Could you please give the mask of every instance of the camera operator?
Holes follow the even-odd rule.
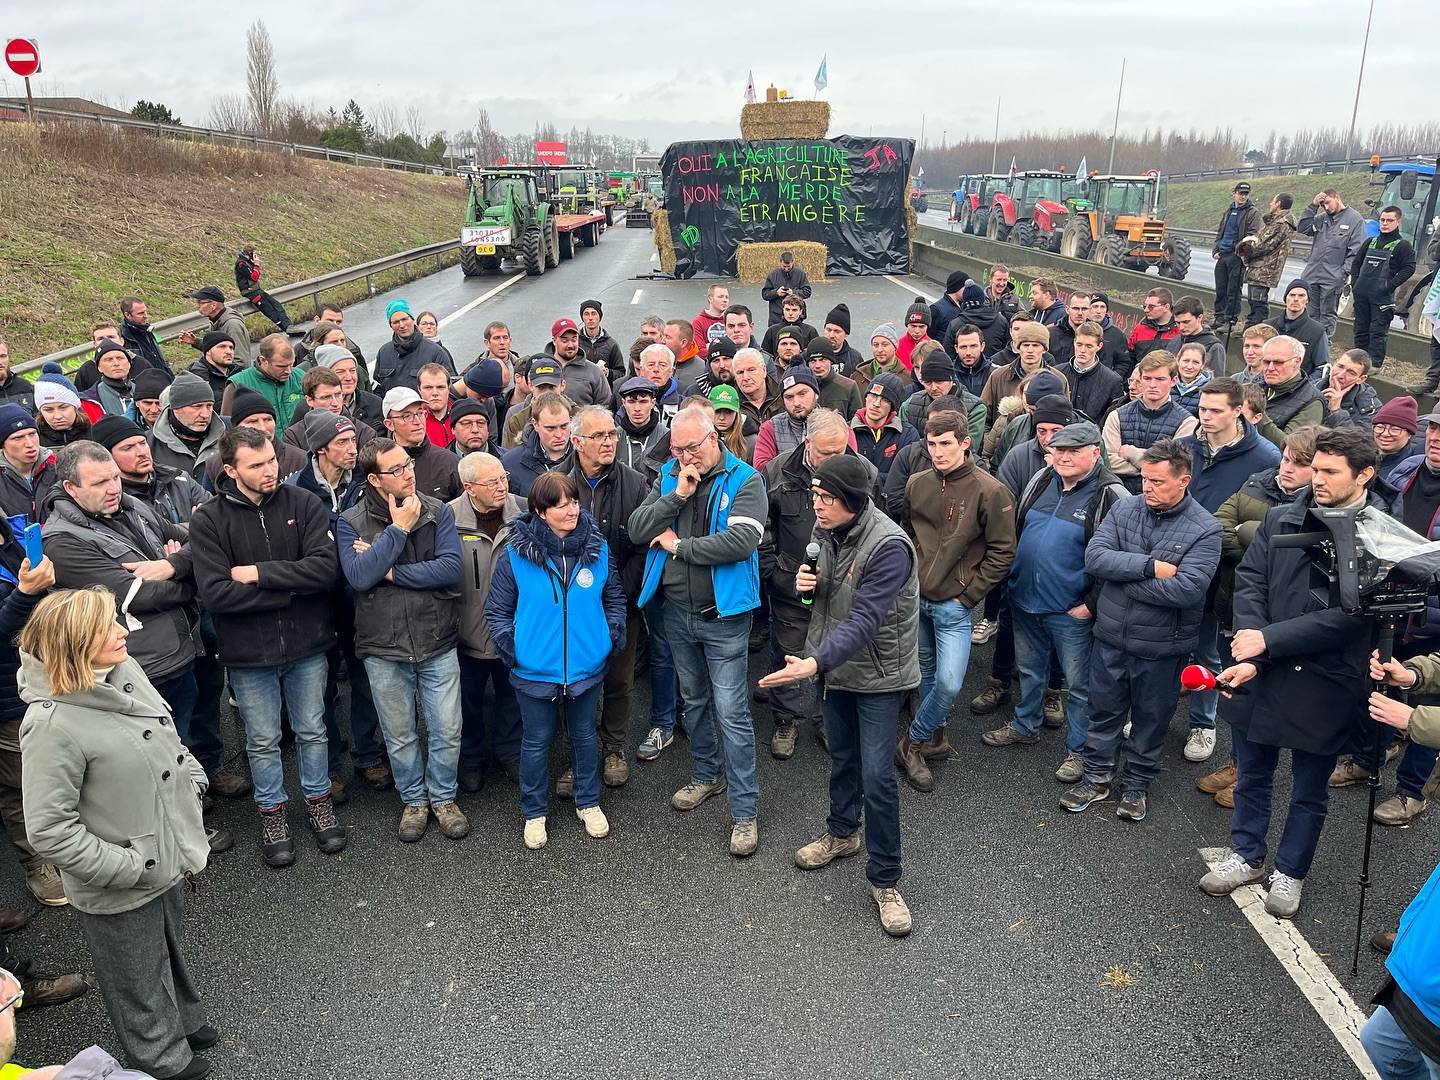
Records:
[[[1232,853],[1199,881],[1203,891],[1220,896],[1264,877],[1273,783],[1281,749],[1291,749],[1293,779],[1287,816],[1264,906],[1273,917],[1292,918],[1299,908],[1302,890],[1326,818],[1329,773],[1363,715],[1373,621],[1361,614],[1347,614],[1312,590],[1317,561],[1326,558],[1317,548],[1274,547],[1272,537],[1310,531],[1306,515],[1313,507],[1388,507],[1371,490],[1379,454],[1361,428],[1322,430],[1315,439],[1311,494],[1269,511],[1235,572],[1233,663],[1217,679],[1233,689],[1254,683],[1224,703],[1225,717],[1232,726],[1238,774],[1232,823]]]

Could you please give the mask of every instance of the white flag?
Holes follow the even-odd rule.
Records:
[[[1082,159],[1080,164],[1075,175],[1076,182],[1081,182],[1085,181],[1087,177],[1087,164],[1085,156],[1082,155]]]
[[[747,104],[751,104],[756,103],[756,95],[753,77],[753,69],[749,74],[745,94],[745,100]]]
[[[828,83],[828,75],[827,70],[828,58],[828,54],[822,57],[822,62],[818,69],[814,79],[814,86],[817,93],[827,87]]]
[[[1008,178],[1012,183],[1016,179],[1018,170],[1016,158],[1012,156],[1012,160],[1009,171]]]

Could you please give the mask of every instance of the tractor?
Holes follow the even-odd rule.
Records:
[[[1028,229],[1023,228],[1025,221],[1018,224],[1014,235],[1017,243],[1052,253],[1060,253],[1064,231],[1069,222],[1092,211],[1093,204],[1086,194],[1084,183],[1072,176],[1061,185],[1061,204],[1057,207],[1047,199],[1037,200],[1033,206]]]
[[[1012,240],[1024,247],[1033,247],[1037,231],[1036,220],[1044,220],[1047,230],[1063,225],[1063,218],[1069,213],[1064,203],[1066,183],[1074,184],[1073,176],[1069,173],[1037,170],[1018,174],[1007,191],[997,191],[992,198],[985,234],[989,239],[1002,242]]]
[[[1440,259],[1440,186],[1435,175],[1440,163],[1392,162],[1381,163],[1378,155],[1371,158],[1372,183],[1377,190],[1375,197],[1364,200],[1368,208],[1367,233],[1373,237],[1379,233],[1378,217],[1385,206],[1398,206],[1402,212],[1400,234],[1412,244],[1416,255],[1416,269],[1410,280],[1397,288],[1395,294],[1396,315],[1404,319],[1405,329],[1419,334],[1422,304],[1433,282]],[[1353,308],[1348,287],[1339,306],[1340,315],[1350,317]]]
[[[479,170],[467,178],[468,195],[465,222],[461,232],[460,265],[465,277],[499,273],[503,259],[513,259],[522,263],[528,275],[537,276],[559,264],[559,236],[550,204],[541,197],[535,169],[502,167]]]
[[[602,200],[608,189],[601,174],[586,166],[567,166],[551,168],[549,189],[552,208],[556,214],[584,214],[604,212]],[[611,218],[607,213],[607,225]]]
[[[950,217],[951,221],[959,225],[962,233],[979,236],[986,234],[990,207],[994,195],[999,191],[1009,192],[1011,183],[1008,175],[998,174],[968,175],[961,177],[959,187],[953,192]]]
[[[1061,234],[1060,255],[1145,273],[1153,264],[1160,276],[1182,281],[1188,272],[1191,259],[1191,242],[1176,234],[1168,234],[1164,220],[1166,188],[1156,170],[1142,175],[1090,175],[1084,182],[1084,193],[1090,204],[1086,211],[1074,213]]]

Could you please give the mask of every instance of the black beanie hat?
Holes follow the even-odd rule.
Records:
[[[1041,398],[1036,404],[1031,418],[1034,424],[1046,423],[1068,425],[1076,421],[1076,414],[1073,406],[1067,398],[1058,394],[1051,394]]]
[[[851,331],[851,321],[849,307],[843,302],[836,305],[826,316],[823,325],[835,325],[841,328],[848,337]]]
[[[147,400],[158,399],[161,393],[170,385],[172,378],[169,373],[153,368],[146,368],[133,377],[134,387],[133,396],[135,400]]]
[[[89,436],[91,440],[98,443],[107,450],[111,450],[118,444],[138,435],[143,437],[145,432],[129,418],[119,415],[106,415],[92,425]]]
[[[110,339],[104,339],[97,347],[94,356],[95,361],[108,352],[118,351],[129,355],[124,346]]]
[[[248,388],[238,387],[232,398],[230,419],[233,425],[249,417],[261,413],[276,419],[275,408],[264,396]]]
[[[962,291],[967,283],[970,279],[964,271],[958,270],[951,272],[947,277],[945,284],[945,290],[946,294],[951,294]]]
[[[953,381],[955,374],[954,365],[949,355],[941,349],[932,349],[921,362],[920,375],[921,381]]]
[[[863,461],[853,454],[841,453],[827,459],[816,470],[812,480],[812,487],[838,497],[852,513],[858,513],[869,499],[872,485],[869,471]]]

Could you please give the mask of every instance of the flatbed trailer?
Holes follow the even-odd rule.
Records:
[[[606,226],[606,214],[599,212],[584,214],[559,214],[554,216],[559,242],[559,260],[568,260],[574,256],[577,244],[583,247],[592,247],[596,245]]]

